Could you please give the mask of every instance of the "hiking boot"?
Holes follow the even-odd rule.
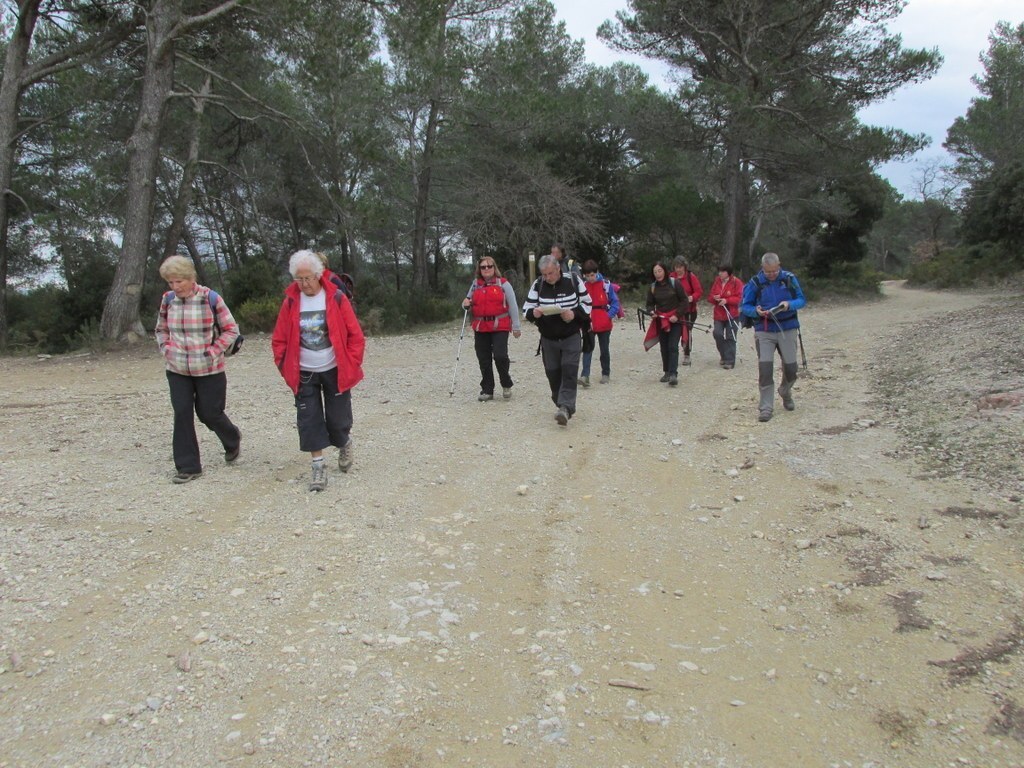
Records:
[[[339,449],[338,460],[338,467],[341,472],[347,473],[351,467],[353,462],[353,441],[350,436],[345,445]]]
[[[600,383],[602,384],[606,384],[610,382],[610,378],[609,375],[602,375],[600,379]]]
[[[734,368],[734,364],[732,363],[724,363],[722,367],[727,370],[730,370]]]
[[[690,356],[689,354],[684,354],[684,355],[681,362],[682,365],[687,366],[691,365],[691,361]]]
[[[230,464],[236,461],[240,455],[240,451],[241,431],[239,428],[238,431],[239,443],[234,450],[225,451],[225,459],[226,463]]]
[[[489,401],[494,400],[493,393],[481,392],[478,397],[479,402]]]
[[[659,379],[660,384],[661,383],[666,383],[668,382],[670,378],[670,374],[666,373]]]
[[[311,480],[309,486],[309,491],[314,492],[319,492],[325,490],[328,482],[328,477],[325,462],[320,461],[312,463]]]
[[[585,388],[589,388],[590,384],[590,380],[589,376],[583,376],[578,379],[578,384],[582,385]]]
[[[509,400],[512,396],[512,391],[511,387],[502,387],[502,396],[504,400]]]
[[[172,479],[172,483],[177,484],[184,484],[190,482],[195,479],[200,477],[202,474],[201,470],[200,472],[178,472]]]
[[[759,411],[758,422],[768,422],[772,417],[772,411]]]
[[[554,416],[555,420],[559,425],[563,426],[567,425],[569,418],[569,413],[565,407],[560,407]]]
[[[792,397],[791,393],[784,393],[781,387],[778,391],[778,393],[782,399],[783,405],[786,411],[791,411],[795,410],[795,403]]]
[[[668,384],[671,386],[677,386],[678,382],[678,379],[676,375],[672,375],[669,377]]]

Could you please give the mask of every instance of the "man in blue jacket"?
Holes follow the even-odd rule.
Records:
[[[759,421],[768,422],[773,414],[774,357],[777,348],[783,362],[783,378],[778,391],[785,409],[791,411],[796,409],[791,390],[797,378],[798,311],[806,305],[806,300],[795,275],[782,269],[778,255],[770,252],[762,256],[762,270],[749,281],[744,289],[740,312],[751,320],[755,331],[755,344],[758,355],[759,383]]]

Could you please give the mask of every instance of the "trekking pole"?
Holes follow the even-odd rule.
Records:
[[[450,392],[449,393],[450,397],[454,395],[455,390],[458,367],[461,354],[461,350],[463,341],[468,313],[468,307],[464,311],[464,315],[461,328],[457,353]]]
[[[644,317],[650,315],[646,311],[639,307],[637,307],[637,315],[640,332],[646,330]]]
[[[807,359],[804,350],[804,346],[802,340],[802,335],[798,326],[797,330],[799,345],[802,361],[802,367],[805,372],[807,369]]]

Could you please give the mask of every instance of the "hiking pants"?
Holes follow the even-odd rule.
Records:
[[[658,335],[664,373],[672,375],[678,375],[679,346],[682,330],[682,323],[671,323],[667,331],[659,330]]]
[[[232,451],[238,447],[241,436],[240,432],[225,413],[226,401],[226,374],[222,372],[206,376],[188,376],[166,370],[174,418],[173,425],[172,450],[177,472],[196,473],[203,471],[195,427],[194,416],[217,436],[226,451]]]
[[[300,371],[298,392],[295,396],[300,451],[307,452],[319,451],[331,445],[340,448],[348,442],[353,421],[351,399],[351,391],[338,392],[338,371],[336,367],[324,372]]]
[[[773,365],[776,349],[782,358],[783,366],[782,382],[779,388],[779,393],[783,398],[788,397],[797,378],[797,358],[798,328],[788,330],[771,332],[755,331],[755,344],[758,355],[759,386],[760,398],[758,411],[772,413],[774,397],[773,389],[774,379]]]
[[[500,383],[503,388],[511,388],[513,383],[509,373],[510,361],[508,350],[509,331],[496,331],[494,332],[475,332],[474,339],[474,346],[481,373],[480,389],[482,393],[493,394],[495,386],[494,373],[491,362],[497,369]]]
[[[693,325],[696,321],[698,312],[689,312],[687,313],[679,313],[680,323],[680,344],[683,350],[684,355],[690,356],[692,347]]]
[[[582,342],[581,335],[577,332],[564,339],[555,339],[541,338],[542,359],[551,390],[551,398],[557,407],[565,407],[571,417],[576,411],[577,378],[581,354]]]
[[[610,376],[610,354],[609,347],[611,330],[595,333],[600,352],[599,357],[602,375],[606,376]],[[581,375],[587,378],[590,374],[593,351],[582,354],[582,370]]]
[[[720,358],[722,363],[731,365],[735,365],[737,346],[737,327],[735,321],[731,322],[719,320],[714,320],[714,326],[713,335]]]

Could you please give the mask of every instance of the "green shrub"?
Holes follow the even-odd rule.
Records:
[[[250,300],[275,296],[279,307],[281,293],[285,279],[275,266],[265,259],[253,259],[227,272],[224,294],[229,306],[242,306]]]
[[[273,330],[281,305],[281,299],[277,297],[266,297],[262,298],[254,298],[243,302],[237,309],[231,311],[244,334],[258,331],[269,332]]]
[[[832,264],[828,277],[799,279],[807,300],[818,300],[828,297],[861,298],[878,297],[881,292],[880,282],[886,278],[882,273],[862,262],[846,262]]]
[[[992,282],[999,279],[1008,277],[1019,270],[1020,259],[1008,254],[1004,246],[989,242],[985,242],[968,246],[962,246],[944,251],[937,257],[912,265],[908,272],[908,279],[911,284],[941,288],[946,288]]]

